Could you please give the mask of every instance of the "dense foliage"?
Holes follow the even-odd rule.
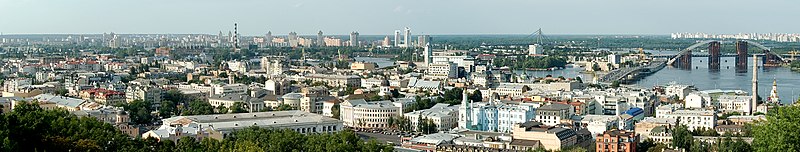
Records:
[[[760,122],[753,126],[753,137],[754,135],[753,147],[755,151],[764,152],[771,151],[800,151],[800,133],[797,132],[800,128],[800,107],[794,106],[787,106],[783,107],[778,107],[770,111],[769,112],[766,117],[766,121]]]
[[[498,67],[507,66],[514,69],[525,69],[530,68],[539,69],[554,68],[559,67],[557,68],[562,68],[566,66],[567,62],[565,58],[549,56],[541,57],[517,56],[519,57],[513,58],[509,57],[505,58],[498,58],[494,59],[493,64]]]
[[[63,110],[44,110],[37,105],[23,102],[16,107],[13,111],[0,116],[0,151],[163,151],[167,152],[174,151],[274,151],[278,152],[291,151],[392,151],[393,147],[373,141],[365,142],[352,131],[345,131],[328,134],[311,134],[305,135],[289,130],[276,130],[257,128],[249,128],[234,132],[232,136],[221,141],[208,138],[198,141],[185,137],[176,142],[134,139],[123,133],[111,125],[89,117],[78,117]]]

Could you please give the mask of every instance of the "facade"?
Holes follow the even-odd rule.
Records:
[[[439,62],[437,63],[428,64],[428,68],[425,72],[425,76],[431,79],[442,79],[457,78],[458,74],[458,65],[452,62]]]
[[[361,78],[355,75],[347,75],[349,76],[341,75],[337,75],[317,74],[313,74],[305,77],[308,79],[315,82],[321,82],[325,83],[330,86],[339,87],[360,87]]]
[[[700,109],[696,110],[675,110],[667,111],[661,115],[657,115],[657,118],[667,118],[671,119],[680,120],[679,123],[688,127],[688,130],[692,131],[699,128],[712,129],[716,127],[717,116],[713,110]]]
[[[536,109],[536,115],[535,120],[549,126],[553,126],[561,124],[562,120],[569,120],[574,114],[574,109],[570,105],[557,103],[547,105],[543,106]]]
[[[368,102],[362,99],[355,100],[347,100],[340,104],[340,120],[342,120],[345,126],[357,128],[385,128],[389,127],[388,122],[389,117],[396,117],[402,115],[403,111],[401,107],[395,106],[395,104],[389,101],[376,101]]]
[[[514,124],[526,122],[534,118],[535,109],[536,105],[528,104],[520,104],[516,105],[499,103],[501,104],[495,104],[495,101],[474,103],[468,100],[465,91],[458,113],[459,114],[458,127],[463,129],[481,131],[497,132],[508,133],[512,131]]]
[[[722,112],[737,112],[743,115],[751,115],[750,111],[754,111],[750,108],[756,107],[751,105],[751,96],[731,95],[720,95],[717,100],[718,102],[716,109]]]
[[[92,89],[82,90],[80,93],[80,98],[86,100],[95,102],[107,105],[116,105],[121,104],[126,102],[126,96],[124,92],[114,91],[115,90],[110,90],[99,88],[96,88]]]
[[[209,95],[208,101],[211,106],[216,107],[222,106],[228,108],[232,108],[235,104],[239,103],[244,107],[241,107],[247,110],[247,111],[252,112],[264,111],[265,107],[264,99],[267,95],[263,95],[258,97],[254,97],[246,95],[236,94],[227,94],[223,95]]]
[[[636,147],[638,142],[639,142],[639,138],[636,133],[632,132],[628,132],[623,130],[609,130],[602,134],[598,134],[595,139],[596,141],[596,152],[608,152],[606,151],[614,152],[635,152],[637,151]]]
[[[351,63],[350,69],[355,70],[375,70],[377,68],[377,64],[373,62],[355,62]]]
[[[420,118],[429,120],[433,122],[436,126],[438,131],[446,131],[456,127],[458,120],[458,106],[452,106],[443,103],[439,103],[428,109],[410,112],[403,115],[405,117],[410,121],[410,123],[414,130],[417,130],[417,125],[419,122]]]
[[[538,141],[544,149],[554,151],[558,151],[565,147],[571,146],[577,144],[577,136],[574,130],[556,127],[548,126],[538,122],[530,121],[528,122],[515,124],[513,129],[512,134],[514,140],[531,140]]]
[[[207,115],[179,116],[163,119],[162,124],[158,129],[152,130],[142,134],[142,139],[153,138],[159,140],[167,140],[176,141],[181,138],[186,136],[198,139],[209,138],[220,140],[228,136],[231,132],[252,127],[284,129],[294,130],[294,131],[305,134],[318,133],[328,133],[337,132],[343,130],[342,121],[315,114],[295,110],[293,111],[259,112],[255,113],[221,114]]]
[[[249,87],[248,86],[244,84],[237,83],[235,84],[222,84],[214,85],[213,90],[214,88],[214,94],[218,95],[237,94],[245,94],[247,91]]]

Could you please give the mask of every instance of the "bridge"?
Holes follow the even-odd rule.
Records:
[[[677,54],[671,57],[666,64],[674,67],[691,68],[692,61],[692,57],[708,57],[709,68],[715,69],[719,69],[720,57],[725,56],[731,56],[736,57],[736,65],[737,69],[746,69],[748,60],[746,59],[751,55],[756,55],[762,57],[762,61],[765,66],[774,66],[782,64],[788,60],[784,60],[783,56],[770,51],[771,49],[762,45],[762,44],[748,40],[741,40],[735,41],[736,49],[737,54],[720,54],[720,47],[723,42],[728,43],[730,41],[706,40],[694,44],[682,50]],[[705,45],[708,45],[708,55],[702,55],[692,54],[692,50]],[[748,54],[748,44],[755,46],[763,51],[752,54]]]
[[[637,66],[637,67],[622,68],[611,71],[605,75],[597,79],[605,83],[610,83],[616,81],[622,83],[627,83],[636,80],[641,77],[649,75],[658,71],[665,67],[667,61],[654,61],[646,65]]]

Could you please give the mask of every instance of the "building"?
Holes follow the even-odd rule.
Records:
[[[756,107],[751,105],[751,96],[735,95],[722,95],[718,96],[716,109],[719,111],[727,113],[730,112],[737,112],[743,115],[751,115],[750,111],[754,111],[750,108]]]
[[[337,87],[360,87],[361,78],[359,76],[353,75],[339,75],[319,74],[312,74],[308,76],[306,76],[306,79],[308,79],[314,82],[322,82],[330,86]]]
[[[214,94],[217,95],[237,94],[246,94],[248,89],[249,89],[249,86],[240,83],[236,83],[234,84],[218,84],[214,85],[213,90],[214,88]]]
[[[352,62],[350,68],[352,70],[375,70],[377,68],[377,64],[373,62]]]
[[[360,46],[359,37],[359,33],[355,31],[353,32],[351,32],[350,35],[349,46],[353,46],[356,47]]]
[[[404,30],[404,41],[402,46],[405,47],[412,47],[412,44],[410,43],[411,35],[411,31],[409,27],[406,27]]]
[[[400,36],[400,32],[399,30],[395,30],[394,35],[394,45],[392,46],[399,47],[401,43],[400,41],[401,37]]]
[[[653,129],[657,127],[662,126],[669,128],[673,127],[677,122],[677,120],[676,119],[666,118],[661,118],[647,117],[635,124],[635,127],[634,132],[638,133],[640,135],[641,139],[647,139],[649,138],[649,134]]]
[[[419,35],[418,37],[417,46],[424,46],[429,43],[430,43],[432,39],[431,39],[430,35]]]
[[[544,149],[554,151],[558,151],[566,147],[575,145],[577,142],[577,136],[576,132],[570,129],[563,128],[550,126],[545,125],[539,122],[531,121],[527,121],[529,122],[515,124],[512,133],[513,140],[524,140],[539,141],[540,144]]]
[[[538,44],[531,44],[533,45],[529,45],[528,50],[528,54],[531,55],[536,55],[544,53],[540,50],[542,49],[540,45]]]
[[[512,131],[514,124],[523,123],[528,121],[534,119],[534,114],[537,106],[532,104],[520,104],[516,105],[501,103],[496,103],[496,101],[472,103],[466,96],[466,92],[464,92],[464,97],[462,97],[462,102],[459,108],[459,117],[458,124],[459,128],[470,130],[495,132],[508,133]]]
[[[716,127],[717,116],[713,110],[701,109],[696,109],[694,110],[672,110],[664,111],[662,115],[657,115],[657,118],[667,118],[671,119],[680,120],[679,123],[688,127],[688,130],[692,131],[699,128],[712,129]]]
[[[436,63],[428,64],[428,68],[425,72],[425,77],[432,79],[444,79],[457,78],[458,76],[458,65],[452,62],[440,62]]]
[[[289,129],[304,134],[337,132],[343,130],[342,121],[316,114],[294,110],[292,111],[282,111],[232,114],[199,115],[189,116],[179,116],[163,119],[162,124],[158,129],[152,130],[142,134],[142,139],[152,138],[159,140],[168,140],[175,141],[183,137],[192,137],[199,140],[206,138],[210,138],[220,140],[228,136],[234,131],[253,127],[283,129]]]
[[[417,130],[417,125],[420,119],[429,120],[433,122],[436,126],[438,131],[446,131],[456,127],[458,120],[458,106],[451,106],[447,104],[443,103],[439,103],[430,108],[422,110],[405,113],[404,116],[409,120],[411,125],[414,130]]]
[[[553,126],[561,124],[563,120],[570,120],[574,113],[574,109],[570,105],[557,103],[553,103],[548,105],[543,106],[536,109],[536,115],[535,120],[549,126]]]
[[[618,130],[614,129],[616,130],[611,130],[607,131],[602,134],[598,134],[595,139],[596,141],[596,152],[636,152],[637,144],[639,142],[639,138],[637,134],[633,132],[630,132],[622,130]]]
[[[77,116],[82,117],[89,117],[97,119],[99,121],[104,122],[110,124],[131,137],[135,138],[139,137],[142,133],[143,128],[131,124],[130,120],[130,116],[120,107],[107,107],[109,106],[98,109],[92,110],[86,110],[72,111],[71,113]]]
[[[85,106],[90,104],[93,102],[87,102],[86,100],[80,99],[61,96],[50,94],[41,94],[28,99],[31,101],[38,101],[39,106],[43,109],[48,110],[52,110],[57,108],[66,110],[71,111],[86,110]],[[21,100],[12,101],[11,107],[12,111],[16,106]]]
[[[132,102],[136,100],[148,101],[148,102],[152,103],[151,107],[155,109],[159,109],[162,98],[162,94],[164,91],[163,89],[157,86],[149,85],[129,85],[125,92],[126,100],[128,103]]]
[[[118,105],[126,102],[126,96],[124,92],[117,91],[104,89],[100,88],[96,88],[92,89],[82,90],[79,95],[81,99],[82,99],[99,103],[107,105]]]
[[[389,101],[376,101],[368,102],[363,99],[359,99],[355,100],[347,100],[340,104],[340,118],[344,123],[345,126],[357,128],[385,128],[389,127],[388,122],[389,117],[396,117],[402,115],[403,110],[402,107],[397,106],[393,103]]]
[[[218,94],[208,96],[208,101],[211,106],[216,107],[222,106],[230,109],[236,105],[239,104],[246,110],[250,112],[257,112],[265,110],[265,105],[264,101],[267,99],[263,99],[268,96],[266,94],[254,97],[252,96],[241,94]]]

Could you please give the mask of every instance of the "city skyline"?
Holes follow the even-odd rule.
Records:
[[[635,35],[666,35],[676,32],[696,32],[730,34],[735,33],[798,33],[797,28],[793,28],[799,21],[789,19],[800,14],[792,11],[797,2],[780,0],[756,1],[737,0],[731,1],[694,1],[684,0],[664,2],[623,0],[619,1],[507,1],[487,3],[483,1],[398,1],[376,2],[359,0],[337,1],[326,1],[306,0],[268,2],[245,0],[234,3],[202,0],[198,1],[135,1],[96,1],[86,0],[76,1],[32,0],[20,1],[0,0],[0,18],[5,19],[0,24],[0,31],[4,34],[94,34],[111,32],[137,34],[167,33],[172,34],[212,34],[233,29],[232,24],[238,22],[243,36],[263,35],[270,31],[280,36],[293,31],[307,35],[320,30],[331,35],[346,35],[354,30],[364,35],[391,35],[393,31],[409,27],[414,35],[526,34],[541,28],[550,35],[573,34],[577,35],[612,34]]]

